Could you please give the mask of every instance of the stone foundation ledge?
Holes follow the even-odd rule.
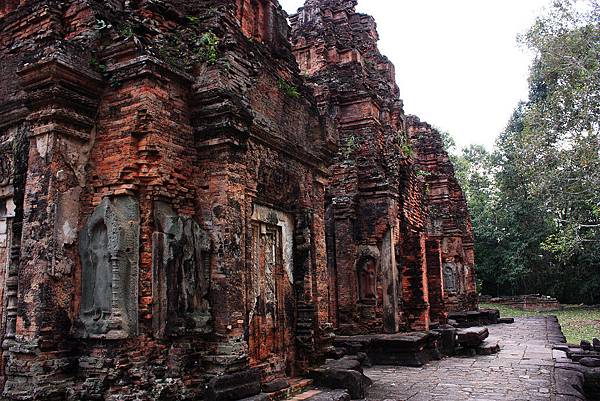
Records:
[[[594,342],[582,341],[580,345],[564,344],[556,344],[553,348],[553,356],[556,363],[554,374],[556,386],[557,400],[562,401],[593,400],[600,399],[600,340],[594,338]]]
[[[532,295],[512,296],[495,297],[485,296],[480,298],[480,302],[503,305],[526,311],[535,311],[540,312],[561,310],[562,306],[557,299],[549,296],[536,294]]]

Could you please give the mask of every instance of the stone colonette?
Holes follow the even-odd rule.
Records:
[[[0,5],[0,317],[1,357],[0,380],[6,400],[183,400],[249,394],[281,378],[297,376],[323,361],[333,330],[341,334],[386,333],[428,329],[433,324],[444,323],[448,311],[476,309],[471,228],[467,208],[437,131],[404,115],[392,64],[378,52],[375,20],[355,12],[356,1],[309,1],[290,21],[276,0],[8,0]]]

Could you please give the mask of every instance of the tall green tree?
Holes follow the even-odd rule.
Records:
[[[547,208],[554,214],[557,233],[545,241],[546,248],[563,257],[571,257],[590,243],[597,244],[600,222],[598,189],[600,185],[600,162],[599,158],[600,120],[600,5],[597,0],[578,1],[570,0],[556,0],[547,14],[539,18],[527,34],[520,40],[533,51],[535,56],[530,78],[530,99],[523,115],[524,152],[523,159],[530,169],[530,174],[537,179],[532,184],[532,191],[545,201]]]
[[[559,297],[566,302],[600,303],[600,129],[600,6],[597,0],[556,0],[546,14],[540,17],[520,41],[535,54],[530,76],[530,95],[528,101],[518,106],[506,129],[498,138],[495,151],[491,154],[474,148],[464,150],[457,163],[469,199],[475,227],[478,270],[483,282],[483,291],[490,293],[512,293],[541,292]]]

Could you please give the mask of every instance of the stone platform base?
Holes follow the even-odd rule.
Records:
[[[558,300],[550,296],[538,295],[525,295],[521,296],[490,297],[481,298],[480,301],[483,302],[508,306],[514,308],[527,311],[544,312],[561,310],[562,307]]]
[[[442,355],[439,348],[438,342],[440,338],[440,334],[433,332],[412,332],[410,333],[388,334],[353,336],[340,336],[335,338],[334,344],[336,348],[350,355],[365,355],[368,359],[368,363],[375,365],[387,365],[421,367],[431,360],[440,359]]]

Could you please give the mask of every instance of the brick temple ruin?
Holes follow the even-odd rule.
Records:
[[[472,231],[467,206],[438,131],[403,112],[393,64],[378,51],[375,19],[355,12],[356,0],[310,0],[290,20],[276,0],[7,0],[0,5],[0,283],[1,386],[6,400],[174,400],[243,398],[281,385],[283,378],[301,377],[332,353],[334,337],[418,332],[414,337],[448,322],[448,313],[477,310]]]

